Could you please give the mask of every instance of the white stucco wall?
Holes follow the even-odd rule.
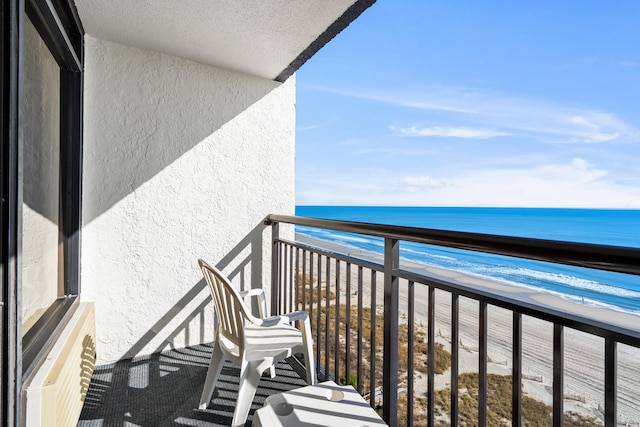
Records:
[[[83,226],[81,264],[82,301],[95,301],[98,363],[213,340],[212,305],[196,261],[200,257],[224,269],[239,287],[247,288],[269,283],[271,230],[261,224],[268,213],[294,214],[295,78],[283,84],[86,36],[84,143]]]

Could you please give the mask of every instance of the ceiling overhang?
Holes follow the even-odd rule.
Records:
[[[97,38],[135,47],[161,52],[198,62],[279,81],[284,81],[331,39],[345,28],[376,0],[108,0],[75,0],[86,33]]]

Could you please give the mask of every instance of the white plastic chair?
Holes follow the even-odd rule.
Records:
[[[261,318],[256,318],[244,303],[240,294],[220,271],[199,259],[199,265],[210,288],[215,306],[218,322],[212,355],[199,405],[199,409],[205,409],[210,401],[218,378],[225,360],[230,360],[241,368],[237,402],[231,426],[243,426],[246,420],[261,376],[266,369],[271,367],[272,377],[274,373],[273,365],[297,353],[302,353],[305,359],[307,383],[313,386],[317,381],[315,371],[310,324],[307,313],[303,311],[299,311],[279,316]],[[262,296],[259,306],[261,317],[266,316],[266,303],[262,290],[252,290],[245,296]],[[290,325],[296,321],[298,329]]]

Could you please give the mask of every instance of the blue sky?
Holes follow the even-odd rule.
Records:
[[[303,66],[297,73],[296,202],[300,205],[500,206],[640,208],[640,1],[628,0],[605,1],[581,0],[518,2],[508,1],[379,0]]]

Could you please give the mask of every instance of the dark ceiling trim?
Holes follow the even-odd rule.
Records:
[[[326,44],[344,29],[368,8],[375,3],[376,0],[358,0],[351,6],[332,24],[316,39],[273,80],[280,82],[284,82],[293,74],[309,59]]]

